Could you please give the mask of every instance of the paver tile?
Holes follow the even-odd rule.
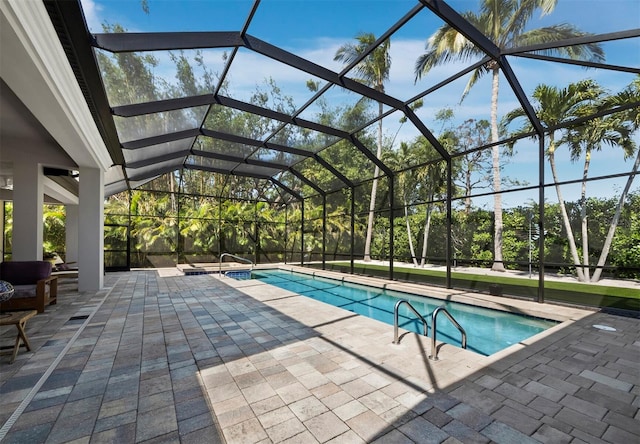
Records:
[[[595,404],[573,396],[567,395],[560,400],[560,404],[582,413],[597,420],[601,420],[607,412],[608,410],[605,408]]]
[[[347,425],[363,439],[367,442],[372,441],[386,434],[389,429],[388,424],[376,414],[369,410],[366,410],[350,419],[346,420]]]
[[[267,429],[290,419],[295,418],[294,414],[289,407],[285,406],[270,411],[258,416],[259,421],[265,429]]]
[[[281,442],[284,444],[313,444],[318,442],[314,436],[307,430],[303,431],[303,432],[293,436]]]
[[[539,421],[515,409],[505,405],[491,415],[492,418],[504,423],[525,434],[530,436],[538,429],[540,425]]]
[[[471,428],[459,421],[453,420],[445,425],[442,430],[452,437],[463,443],[486,443],[490,442],[489,438],[488,438]]]
[[[531,437],[542,443],[556,444],[567,444],[571,442],[574,438],[570,435],[554,428],[547,424],[543,424]]]
[[[537,441],[522,433],[506,425],[499,422],[493,422],[479,432],[483,435],[498,443],[507,443],[530,444],[535,444]]]
[[[312,418],[303,423],[318,441],[324,442],[349,430],[349,427],[332,412],[329,411]]]
[[[302,421],[305,421],[327,411],[327,407],[319,400],[314,396],[310,396],[297,401],[296,401],[288,405],[289,409]]]
[[[354,399],[351,395],[341,390],[320,400],[330,409],[334,409],[349,402]]]
[[[397,429],[394,429],[372,442],[372,444],[414,444],[414,441],[409,438]]]
[[[227,443],[232,444],[236,443],[241,444],[246,444],[257,443],[269,437],[266,432],[256,418],[251,418],[223,429],[223,433]]]
[[[356,433],[352,430],[348,430],[348,431],[328,441],[327,440],[327,444],[365,444],[366,442]]]
[[[292,417],[271,427],[266,429],[266,431],[270,439],[275,443],[282,442],[308,430],[305,427],[298,418]]]
[[[353,400],[349,402],[331,410],[343,421],[346,421],[358,415],[367,411],[367,407],[358,400]]]
[[[263,382],[258,384],[247,387],[244,389],[242,389],[242,393],[250,404],[259,401],[269,398],[277,394],[273,389],[267,382]]]
[[[602,437],[603,441],[614,443],[628,443],[637,442],[640,438],[640,431],[636,429],[633,433],[619,428],[614,426],[610,426],[606,431]]]
[[[636,418],[631,418],[627,416],[611,411],[606,414],[603,420],[606,423],[635,435],[640,439],[640,424]]]
[[[611,388],[625,392],[629,392],[633,386],[632,384],[598,373],[588,370],[584,370],[580,373],[580,377],[581,376],[608,386]]]
[[[564,407],[555,415],[555,419],[566,423],[580,430],[584,430],[587,433],[596,437],[601,437],[608,425],[591,417],[566,407]]]
[[[450,436],[447,433],[432,424],[420,416],[418,416],[407,423],[399,427],[398,430],[415,442],[418,443],[438,443],[442,442]]]
[[[276,389],[277,393],[282,399],[286,404],[292,403],[296,401],[307,397],[311,395],[311,392],[298,382],[295,382],[286,386]]]

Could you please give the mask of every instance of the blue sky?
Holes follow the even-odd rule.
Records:
[[[341,64],[333,60],[334,53],[341,45],[352,40],[357,32],[372,32],[378,36],[411,9],[417,2],[405,0],[263,0],[249,29],[250,34],[335,71],[341,71]],[[240,30],[254,1],[250,0],[148,0],[150,14],[144,14],[139,0],[82,0],[90,30],[101,33],[101,23],[121,24],[130,32]],[[405,100],[459,70],[462,65],[438,67],[415,84],[413,69],[417,55],[423,53],[426,40],[442,23],[425,9],[392,38],[391,50],[392,66],[386,92]],[[560,23],[572,23],[585,32],[606,33],[640,27],[640,0],[559,0],[556,10],[549,16],[532,19],[531,28]],[[304,86],[310,77],[249,51],[241,51],[230,73],[234,98],[245,100],[268,77],[272,77],[285,93],[292,96],[297,106],[305,103],[311,94]],[[592,78],[611,91],[616,92],[630,83],[634,76],[626,73],[603,72],[565,65],[511,58],[511,62],[525,92],[530,92],[540,83],[563,86],[584,78]],[[417,113],[429,125],[433,125],[434,113],[445,107],[453,108],[459,122],[468,118],[489,119],[490,84],[488,76],[477,84],[462,104],[458,102],[466,82],[466,78],[434,94]],[[518,145],[518,155],[507,168],[507,173],[533,184],[537,184],[537,146],[524,142]],[[640,42],[636,40],[603,44],[609,64],[640,66]],[[604,150],[593,155],[592,175],[606,175],[629,171],[632,162],[624,162],[618,151]],[[502,79],[499,114],[503,114],[519,105]],[[160,63],[155,74],[172,81],[174,74],[166,53],[157,53]],[[205,57],[212,70],[221,71],[223,64],[221,58],[222,51],[205,51]],[[564,180],[579,179],[581,163],[574,164],[564,161]],[[475,0],[455,0],[448,3],[458,11],[475,10],[479,2]],[[409,125],[403,125],[396,141],[410,140],[419,133]],[[395,116],[384,121],[388,134],[393,135],[399,126]],[[609,186],[600,187],[591,194],[612,195],[619,181]],[[570,198],[576,193],[568,190]]]

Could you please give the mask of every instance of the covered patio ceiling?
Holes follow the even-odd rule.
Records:
[[[373,2],[369,11],[363,6],[361,17],[353,17],[352,38],[362,30],[374,33],[376,40],[353,61],[338,67],[335,63],[330,67],[313,53],[299,53],[285,42],[305,35],[288,35],[287,24],[308,21],[308,27],[318,26],[310,8],[334,8],[339,15],[341,2],[310,2],[306,7],[293,1],[287,16],[273,17],[273,2],[256,0],[233,2],[242,15],[212,17],[208,22],[209,29],[193,29],[177,21],[170,31],[158,30],[159,24],[149,25],[160,15],[155,12],[169,2],[149,2],[148,31],[124,32],[98,32],[91,30],[81,0],[63,1],[43,0],[113,161],[105,180],[106,195],[133,189],[166,173],[187,169],[250,177],[268,181],[296,199],[304,198],[300,188],[291,184],[304,184],[320,195],[344,187],[351,187],[373,176],[352,177],[324,156],[337,142],[348,143],[356,156],[363,156],[384,175],[393,176],[395,170],[376,155],[376,148],[362,138],[362,134],[379,122],[403,119],[413,137],[425,136],[443,161],[449,162],[456,153],[449,152],[434,135],[432,106],[442,102],[442,95],[451,95],[449,85],[463,82],[458,95],[449,98],[451,104],[458,103],[465,83],[475,69],[498,63],[502,78],[501,97],[508,97],[524,110],[537,136],[549,130],[540,122],[531,102],[532,85],[520,79],[525,74],[531,79],[531,68],[514,67],[524,61],[535,61],[540,69],[536,82],[545,82],[545,68],[551,63],[583,70],[585,78],[596,69],[600,76],[623,74],[631,79],[640,73],[640,29],[609,29],[603,24],[601,30],[581,25],[578,14],[574,25],[589,33],[583,37],[553,41],[533,46],[500,47],[466,20],[464,12],[438,0]],[[411,80],[388,85],[384,92],[359,81],[357,66],[377,48],[389,40],[401,39],[417,28],[424,28],[423,42],[444,24],[451,25],[485,54],[439,76],[435,74],[416,80],[413,72],[404,74]],[[174,89],[172,95],[154,100],[144,100],[144,94],[125,100],[114,92],[103,77],[105,67],[98,64],[99,55],[152,54],[162,60],[191,49],[219,55],[215,88],[202,95]],[[247,75],[248,61],[253,61],[252,76],[271,78],[280,86],[276,73],[316,84],[304,94],[296,93],[293,106],[285,112],[270,106],[251,103],[246,93],[234,90],[233,76]],[[356,126],[339,126],[319,120],[317,109],[338,97],[352,105],[365,100],[380,106],[383,112]],[[635,54],[605,62],[571,60],[551,55],[556,48],[584,45],[598,43],[636,49]],[[261,121],[268,130],[259,136],[249,135],[212,117],[222,109],[230,116],[245,115]],[[335,177],[334,185],[324,188],[305,175],[302,166],[314,161]],[[368,29],[368,16],[385,11],[384,28]],[[474,2],[450,2],[466,9],[476,7]],[[420,113],[414,105],[421,100],[426,105]],[[604,9],[607,2],[592,2]],[[330,35],[331,23],[323,23]],[[205,11],[191,10],[189,14],[201,14]],[[601,114],[616,112],[604,109]]]

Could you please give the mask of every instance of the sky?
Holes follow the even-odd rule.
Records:
[[[337,72],[342,69],[341,63],[333,60],[336,50],[345,43],[352,42],[358,32],[371,32],[378,36],[406,14],[417,2],[410,0],[263,0],[248,30],[249,34]],[[91,32],[102,32],[103,23],[120,24],[131,32],[176,31],[232,31],[241,29],[253,4],[253,0],[148,0],[149,14],[143,12],[140,0],[81,0]],[[405,101],[459,70],[464,65],[458,64],[436,68],[419,80],[415,80],[414,68],[417,55],[424,52],[426,40],[443,22],[424,9],[391,38],[391,70],[385,91]],[[598,34],[640,28],[640,0],[559,0],[555,11],[549,16],[532,18],[530,28],[562,23],[573,24],[583,31]],[[241,50],[229,74],[234,98],[247,101],[251,93],[269,77],[300,107],[313,94],[304,86],[310,76],[263,57],[251,51]],[[510,62],[525,92],[529,93],[540,83],[564,87],[569,83],[586,78],[594,79],[611,92],[618,92],[633,80],[634,74],[605,72],[560,64],[511,58]],[[463,78],[431,95],[417,114],[436,133],[441,126],[434,121],[434,115],[439,110],[450,106],[454,111],[458,123],[468,118],[489,119],[490,103],[490,80],[488,76],[476,85],[461,104],[460,99],[467,80]],[[522,142],[517,146],[518,154],[505,169],[504,173],[537,185],[537,144]],[[608,64],[640,67],[640,39],[603,43]],[[630,171],[632,160],[625,162],[619,151],[603,149],[592,157],[591,176],[613,174]],[[412,125],[400,125],[396,115],[384,120],[386,130],[390,137],[398,131],[397,141],[414,139],[419,133]],[[499,102],[499,116],[520,106],[502,77]],[[175,74],[167,53],[156,53],[161,63],[155,74],[171,81]],[[212,71],[222,71],[222,50],[203,52]],[[591,195],[610,196],[622,187],[619,180],[595,187]],[[581,174],[581,163],[572,164],[565,160],[562,180],[579,179]],[[477,10],[478,0],[453,0],[447,3],[459,12]],[[343,93],[332,94],[333,101],[358,99]],[[567,198],[575,197],[579,191],[567,186]],[[549,189],[548,198],[554,201],[555,197]],[[551,178],[547,168],[547,182]]]

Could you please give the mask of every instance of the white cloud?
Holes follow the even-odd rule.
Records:
[[[82,0],[81,2],[84,13],[89,29],[93,32],[99,32],[102,28],[102,24],[100,18],[101,13],[103,8],[93,0]]]

